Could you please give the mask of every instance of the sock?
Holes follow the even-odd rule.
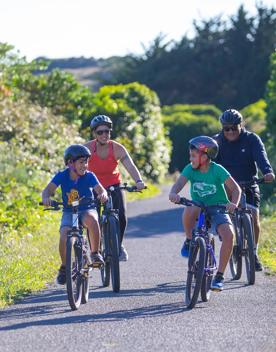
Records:
[[[224,273],[217,271],[216,276],[223,277]]]

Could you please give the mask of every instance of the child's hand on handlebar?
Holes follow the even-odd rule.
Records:
[[[42,202],[44,205],[45,206],[51,206],[51,198],[49,197],[44,197],[43,199],[42,197]]]
[[[99,199],[101,203],[105,203],[108,199],[108,195],[105,189],[103,192],[99,194],[97,198]]]
[[[179,194],[174,193],[170,193],[169,196],[169,200],[174,203],[178,203],[180,202],[180,198]]]

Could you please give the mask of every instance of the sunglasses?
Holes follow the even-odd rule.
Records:
[[[231,126],[227,126],[223,127],[223,131],[227,132],[231,131],[236,132],[234,131],[238,131],[238,125],[235,125]]]
[[[104,133],[107,134],[108,134],[112,131],[107,129],[105,130],[99,130],[94,132],[98,135],[103,135]]]

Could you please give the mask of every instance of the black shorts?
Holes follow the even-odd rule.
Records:
[[[259,208],[260,204],[260,191],[259,187],[252,187],[248,189],[246,189],[246,203],[254,207]]]

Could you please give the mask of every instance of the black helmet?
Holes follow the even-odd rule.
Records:
[[[74,145],[70,145],[64,152],[64,161],[66,166],[70,160],[75,161],[80,158],[83,157],[87,157],[88,159],[91,155],[90,151],[86,146],[79,144],[72,144]]]
[[[222,125],[237,125],[241,123],[243,119],[242,115],[236,110],[234,109],[229,109],[225,111],[224,111],[220,117],[219,119]]]
[[[101,125],[107,125],[111,130],[112,128],[112,122],[110,118],[108,116],[104,115],[97,115],[91,120],[90,127],[92,131],[96,128]]]
[[[190,140],[189,143],[190,147],[193,147],[199,151],[206,153],[209,158],[212,159],[216,158],[216,157],[218,153],[219,147],[217,143],[213,138],[206,136],[199,136]]]

